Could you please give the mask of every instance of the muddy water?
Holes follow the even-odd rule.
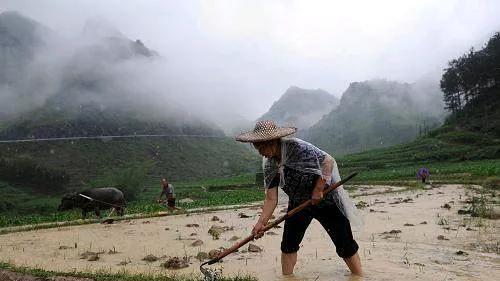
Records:
[[[336,255],[334,245],[320,225],[314,220],[309,228],[302,243],[294,276],[282,277],[280,266],[280,245],[282,229],[273,229],[274,235],[267,235],[253,243],[265,249],[259,253],[247,252],[244,246],[239,253],[230,255],[221,263],[210,267],[223,269],[224,275],[251,274],[262,280],[483,280],[495,280],[500,274],[500,259],[498,251],[500,221],[480,219],[457,214],[457,210],[462,207],[469,191],[458,185],[449,185],[429,190],[407,191],[397,193],[377,194],[391,187],[364,187],[355,201],[365,201],[369,206],[361,210],[365,221],[364,229],[354,235],[360,246],[360,254],[366,276],[362,279],[351,277],[343,261]],[[0,236],[0,260],[20,265],[59,271],[91,271],[98,270],[140,272],[159,274],[200,274],[198,268],[200,262],[193,257],[200,251],[208,252],[213,249],[230,246],[235,242],[229,241],[232,236],[246,237],[258,216],[259,208],[247,208],[186,216],[182,215],[157,218],[123,221],[110,225],[85,225],[9,234]],[[190,256],[190,267],[178,270],[166,270],[159,265],[173,256]],[[207,232],[212,225],[226,226],[234,229],[222,233],[219,240],[214,240]],[[97,261],[80,260],[80,254],[86,251],[103,252]],[[161,258],[153,263],[141,260],[148,254]],[[198,238],[204,242],[201,246],[190,246]],[[277,207],[276,216],[282,215],[279,211],[286,206],[281,205]],[[244,213],[251,218],[240,218],[239,213]],[[214,215],[224,222],[210,220]],[[186,224],[198,224],[200,227],[187,227]],[[446,203],[450,204],[451,209],[441,208]],[[466,252],[460,255],[458,251]]]

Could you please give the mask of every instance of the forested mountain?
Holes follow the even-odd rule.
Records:
[[[312,90],[310,89],[303,89],[298,87],[292,86],[272,105],[268,112],[267,112],[257,120],[272,120],[281,126],[292,126],[296,127],[300,130],[307,129],[336,107],[339,103],[338,98],[321,89]]]
[[[496,188],[500,187],[500,85],[500,33],[496,32],[489,40],[482,49],[477,51],[473,49],[456,59],[452,59],[443,74],[440,85],[444,95],[445,106],[452,112],[446,117],[443,125],[418,138],[414,141],[381,149],[376,149],[349,155],[339,159],[345,171],[355,171],[360,172],[362,178],[367,179],[387,180],[405,176],[413,176],[420,167],[429,167],[434,180],[438,180],[446,174],[451,174],[450,178],[445,181],[470,182],[478,182],[485,187]]]
[[[139,40],[131,40],[103,19],[95,18],[88,21],[80,34],[76,34],[71,40],[62,38],[55,32],[34,21],[14,12],[5,12],[0,15],[0,103],[0,116],[5,116],[0,127],[0,138],[5,139],[141,134],[156,134],[223,135],[222,131],[212,124],[185,110],[167,97],[156,98],[164,89],[151,87],[148,83],[150,72],[154,70],[154,63],[161,59],[158,53],[148,48]]]
[[[437,83],[421,81],[412,84],[383,80],[372,80],[368,81],[351,83],[347,90],[343,93],[339,106],[302,134],[304,138],[335,155],[339,155],[361,151],[373,148],[388,146],[413,140],[416,137],[440,125],[444,116],[442,96]]]
[[[477,51],[472,49],[467,53],[456,59],[451,60],[441,79],[441,88],[444,93],[444,98],[446,106],[452,113],[447,119],[445,125],[451,127],[455,130],[460,131],[467,130],[491,135],[496,137],[500,137],[500,32],[493,35],[482,49]]]
[[[169,137],[145,138],[105,138],[39,142],[0,142],[0,183],[6,182],[27,192],[39,192],[56,193],[71,189],[80,189],[99,179],[109,177],[128,182],[130,177],[156,181],[158,177],[167,174],[171,179],[186,180],[207,177],[219,177],[253,171],[257,168],[256,155],[245,146],[225,137],[221,129],[176,103],[166,88],[169,82],[158,81],[162,73],[158,68],[167,66],[160,55],[146,46],[139,40],[131,40],[104,20],[96,18],[87,22],[81,33],[66,38],[34,21],[14,12],[0,13],[0,140],[12,140],[36,138],[87,137],[116,135],[161,134]]]

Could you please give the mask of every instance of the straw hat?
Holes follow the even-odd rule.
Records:
[[[242,142],[261,142],[276,139],[293,134],[298,130],[294,127],[278,127],[273,121],[269,120],[264,120],[257,122],[253,131],[242,133],[236,136],[236,140]]]

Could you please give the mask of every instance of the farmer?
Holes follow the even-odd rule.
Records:
[[[286,127],[277,127],[273,121],[258,121],[253,130],[236,136],[236,141],[252,143],[254,147],[263,157],[264,183],[266,191],[262,214],[251,232],[258,238],[262,237],[263,233],[262,229],[268,222],[278,202],[278,187],[282,188],[289,198],[288,210],[292,209],[308,199],[312,199],[312,205],[285,220],[284,230],[281,245],[281,254],[282,274],[287,275],[293,274],[293,270],[297,260],[297,252],[306,230],[313,218],[317,219],[329,235],[335,245],[337,254],[345,261],[353,275],[362,275],[361,264],[358,252],[358,245],[353,238],[350,224],[357,221],[355,206],[349,198],[347,193],[341,186],[326,195],[322,193],[326,185],[333,184],[341,180],[336,162],[333,157],[311,144],[296,138],[283,138],[296,132],[296,128]]]
[[[158,199],[159,204],[160,203],[165,201],[160,200],[165,193],[167,205],[170,211],[171,210],[176,210],[175,203],[175,196],[174,189],[173,185],[168,182],[167,178],[164,178],[161,180],[162,190]]]
[[[417,179],[420,179],[422,183],[426,183],[426,179],[430,176],[430,173],[428,169],[424,167],[423,167],[419,169],[417,173]]]

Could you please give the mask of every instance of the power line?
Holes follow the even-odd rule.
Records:
[[[137,135],[121,135],[99,136],[93,136],[71,137],[45,138],[36,138],[22,139],[4,140],[0,140],[0,143],[10,143],[31,142],[54,141],[74,140],[89,139],[99,139],[104,141],[108,141],[112,139],[121,138],[137,138],[160,137],[182,137],[205,138],[211,138],[215,139],[220,138],[218,139],[230,138],[226,136],[220,136],[198,135],[175,135],[161,134],[157,135],[149,134],[143,134]]]

